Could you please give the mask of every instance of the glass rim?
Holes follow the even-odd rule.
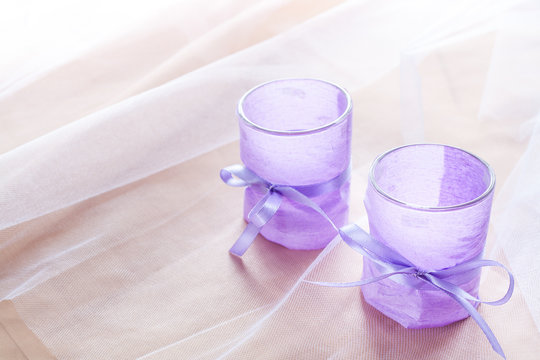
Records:
[[[329,81],[315,78],[282,78],[280,79],[271,80],[260,84],[247,91],[239,100],[237,108],[237,112],[241,119],[247,125],[255,129],[266,133],[278,135],[302,135],[316,133],[327,129],[340,123],[349,116],[352,110],[352,100],[350,94],[342,87]],[[255,123],[248,119],[243,109],[243,104],[248,96],[257,90],[269,84],[277,82],[290,81],[294,81],[307,80],[319,82],[333,87],[337,89],[345,96],[347,103],[346,109],[342,113],[342,114],[332,121],[320,126],[308,129],[296,130],[280,130],[264,127]]]
[[[379,155],[377,157],[372,164],[369,171],[369,182],[378,193],[395,204],[411,209],[425,211],[448,211],[455,210],[472,206],[480,202],[493,192],[496,180],[495,174],[491,166],[481,158],[474,154],[461,148],[449,145],[433,143],[414,143],[400,146],[390,149]],[[400,200],[392,196],[380,188],[375,179],[375,168],[383,158],[393,152],[407,147],[418,146],[435,146],[456,149],[471,156],[482,163],[488,171],[490,179],[489,184],[484,192],[478,196],[466,202],[447,206],[430,206],[415,204]]]

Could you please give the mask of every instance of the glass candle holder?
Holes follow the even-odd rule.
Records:
[[[350,165],[351,149],[352,105],[350,96],[343,88],[325,81],[313,79],[283,79],[262,84],[247,92],[239,101],[238,110],[240,133],[240,155],[244,165],[260,177],[273,184],[296,186],[318,184],[331,180],[346,171]],[[260,232],[266,239],[292,249],[321,249],[336,236],[336,231],[328,222],[312,209],[284,198],[278,211]],[[350,181],[346,181],[342,186],[335,190],[310,198],[321,207],[337,226],[346,225],[348,218],[348,202]],[[265,194],[255,186],[245,189],[244,214],[245,219],[252,208]]]
[[[482,256],[487,234],[495,180],[494,173],[488,164],[474,155],[458,148],[444,145],[427,144],[401,146],[379,156],[371,167],[365,201],[371,236],[375,239],[393,248],[423,271],[440,270]],[[419,328],[443,326],[469,316],[465,309],[445,293],[427,284],[419,289],[389,278],[363,287],[363,294],[366,301],[383,313],[408,328]],[[461,279],[457,285],[474,296],[478,295],[480,272],[476,271]],[[380,274],[376,264],[365,257],[363,278],[370,278]]]

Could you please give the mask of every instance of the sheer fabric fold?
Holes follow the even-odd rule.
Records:
[[[58,359],[208,359],[297,358],[498,359],[471,318],[439,329],[406,330],[365,303],[359,290],[316,287],[301,281],[354,281],[360,279],[363,259],[336,238],[323,251],[292,251],[258,237],[242,260],[228,255],[228,248],[244,227],[241,194],[220,182],[218,169],[239,161],[236,103],[243,93],[257,84],[281,77],[315,77],[345,86],[354,101],[350,219],[368,230],[363,203],[369,165],[377,154],[408,142],[424,141],[459,146],[478,154],[494,167],[498,182],[488,246],[489,256],[510,266],[518,282],[514,299],[503,307],[480,309],[510,359],[533,359],[540,349],[540,293],[535,283],[540,271],[534,255],[538,253],[538,168],[537,163],[540,102],[538,7],[533,1],[257,1],[234,0],[215,2],[179,2],[154,16],[148,3],[149,19],[82,50],[59,52],[48,37],[52,52],[35,52],[35,61],[1,66],[0,76],[0,299],[12,301],[23,321]],[[496,298],[504,292],[505,274],[486,269],[480,287],[481,298]]]

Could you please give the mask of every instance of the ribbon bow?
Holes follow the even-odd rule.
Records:
[[[242,256],[252,243],[261,229],[274,215],[280,207],[283,197],[313,209],[320,214],[338,231],[337,227],[321,208],[309,198],[339,189],[350,178],[351,166],[336,177],[326,182],[310,185],[296,186],[273,184],[263,179],[243,165],[233,165],[225,168],[220,171],[220,177],[227,185],[238,187],[255,186],[267,192],[262,198],[251,210],[248,215],[248,225],[229,251],[233,254],[238,256]]]
[[[354,282],[343,283],[317,282],[306,281],[314,284],[333,287],[349,287],[360,286],[380,281],[390,277],[396,277],[395,281],[416,288],[420,288],[427,284],[444,292],[465,308],[480,327],[496,352],[506,359],[505,354],[495,336],[483,318],[469,301],[494,305],[502,305],[510,299],[514,288],[514,278],[510,271],[503,265],[495,261],[476,258],[446,269],[430,271],[420,269],[393,249],[377,241],[355,224],[351,224],[339,229],[340,236],[351,248],[372,260],[381,271],[381,275],[372,278]],[[459,279],[470,278],[471,274],[479,271],[481,267],[492,266],[503,268],[509,274],[509,286],[505,295],[497,301],[484,301],[471,295],[448,280],[450,278],[459,283]]]

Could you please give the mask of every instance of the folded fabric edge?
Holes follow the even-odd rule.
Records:
[[[8,300],[0,301],[0,344],[2,344],[0,351],[0,359],[30,359],[28,360],[36,359],[45,360],[52,359],[56,359],[39,339],[26,325],[17,312],[13,303]]]

